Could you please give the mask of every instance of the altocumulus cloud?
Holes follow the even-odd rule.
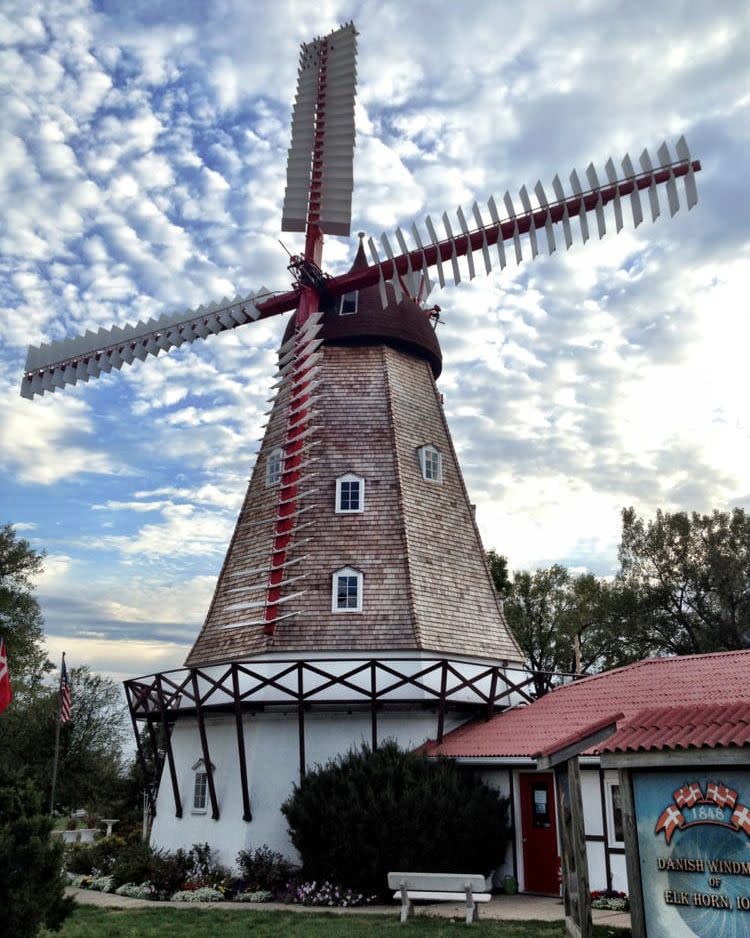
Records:
[[[700,509],[750,503],[750,430],[744,410],[748,332],[745,311],[750,275],[744,170],[748,148],[749,16],[745,3],[691,6],[672,0],[650,7],[647,23],[626,3],[526,4],[475,2],[468,8],[442,0],[415,5],[364,0],[356,5],[360,41],[353,229],[373,234],[504,192],[606,161],[685,133],[704,166],[697,210],[434,294],[443,311],[440,335],[446,363],[441,389],[485,542],[508,555],[513,568],[559,561],[605,573],[613,569],[621,506]],[[41,592],[52,641],[85,633],[113,674],[135,665],[123,642],[147,642],[156,668],[178,663],[203,616],[257,446],[282,322],[264,322],[32,404],[15,396],[26,344],[187,308],[250,289],[287,287],[286,256],[277,242],[298,45],[351,17],[351,6],[337,0],[295,5],[293,18],[281,3],[188,5],[47,0],[43,3],[5,3],[0,14],[0,182],[5,212],[0,234],[0,464],[6,476],[4,515],[61,560]],[[332,273],[347,268],[354,244],[330,238],[325,257]],[[299,237],[283,236],[290,251],[299,250]]]

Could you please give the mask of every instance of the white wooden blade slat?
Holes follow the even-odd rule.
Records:
[[[509,219],[514,223],[514,228],[513,237],[516,259],[516,263],[520,265],[522,261],[522,254],[520,237],[518,229],[518,223],[512,198],[507,190],[504,195],[504,202]]]
[[[660,209],[656,184],[653,178],[648,191],[652,221],[655,221],[660,215]],[[639,161],[644,172],[653,173],[653,166],[648,151],[645,147],[640,156]]]
[[[467,240],[467,248],[466,255],[469,272],[469,279],[472,280],[476,276],[473,256],[473,252],[470,241],[469,230],[462,207],[458,205],[457,212],[457,216],[461,229]]]
[[[439,245],[439,240],[430,216],[428,215],[425,219],[425,224],[429,235],[434,245]],[[441,288],[445,288],[445,277],[441,257],[438,249],[437,254],[436,263],[438,274],[438,279]]]
[[[504,246],[504,242],[500,225],[501,224],[496,204],[493,195],[488,198],[488,207],[493,224],[498,227],[498,236],[497,243],[496,241],[501,271],[505,268],[507,263]]]
[[[661,166],[670,170],[670,176],[666,183],[667,196],[670,213],[671,218],[679,211],[679,200],[677,192],[677,187],[672,166],[672,161],[667,144],[664,141],[657,150],[657,154]]]
[[[697,204],[698,199],[697,190],[695,179],[695,171],[692,166],[691,158],[688,146],[685,137],[681,136],[678,140],[675,147],[678,159],[687,162],[689,169],[687,174],[683,177],[688,210]]]
[[[588,221],[583,198],[583,192],[578,175],[575,169],[570,173],[570,182],[574,195],[579,196],[581,201],[581,209],[578,216],[581,231],[581,235],[583,243],[587,242],[589,238],[589,232]]]

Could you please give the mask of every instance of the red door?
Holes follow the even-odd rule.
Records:
[[[519,773],[521,812],[521,829],[525,891],[559,896],[557,837],[554,792],[554,777],[552,773]]]

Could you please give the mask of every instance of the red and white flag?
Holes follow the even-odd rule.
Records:
[[[707,787],[706,798],[722,808],[726,806],[733,808],[734,807],[738,796],[737,792],[720,783],[710,782]]]
[[[7,660],[6,648],[4,639],[0,639],[0,714],[7,708],[12,699],[12,691]]]
[[[60,702],[60,723],[66,723],[70,721],[71,717],[71,692],[65,662],[64,653],[62,659],[60,686],[59,692]]]
[[[685,822],[685,818],[675,805],[671,804],[665,808],[657,821],[655,829],[656,834],[663,830],[666,842],[668,845],[675,831],[683,826]]]
[[[731,817],[730,822],[737,830],[742,829],[750,837],[750,809],[742,804],[737,804]]]
[[[704,800],[700,785],[696,782],[683,786],[674,792],[673,796],[676,803],[680,808],[686,807],[691,808],[699,801]]]

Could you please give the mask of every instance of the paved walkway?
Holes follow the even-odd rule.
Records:
[[[248,911],[259,911],[282,910],[302,913],[315,912],[333,912],[341,914],[371,914],[398,915],[399,904],[395,902],[391,905],[375,905],[357,908],[306,907],[296,904],[274,903],[263,903],[257,904],[232,902],[210,903],[179,903],[128,898],[106,893],[68,887],[66,893],[74,896],[79,903],[114,908],[139,908],[158,907],[202,909],[209,910],[218,908]],[[484,919],[511,920],[534,920],[551,921],[564,919],[562,903],[560,899],[527,895],[507,896],[495,896],[480,908],[480,917]],[[464,918],[464,907],[462,903],[441,902],[416,906],[416,914],[456,918]],[[630,916],[626,913],[603,910],[593,910],[593,921],[597,924],[606,924],[622,928],[630,928]]]

